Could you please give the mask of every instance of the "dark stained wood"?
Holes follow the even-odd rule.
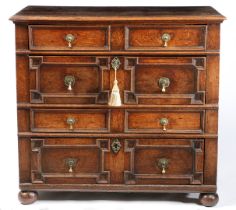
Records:
[[[226,18],[211,7],[61,7],[29,6],[10,18],[15,24],[18,128],[20,203],[29,204],[37,200],[37,191],[123,192],[161,192],[200,193],[199,203],[205,206],[213,206],[218,202],[217,187],[218,109],[219,89],[220,24]],[[108,106],[108,102],[115,77],[111,62],[115,56],[121,61],[117,76],[122,105],[117,107]],[[63,81],[67,75],[75,77],[75,83],[70,91]],[[158,80],[163,77],[170,79],[170,84],[163,93]],[[164,175],[157,163],[162,158],[166,158],[169,162]],[[70,48],[65,38],[66,34],[72,34],[75,38]],[[163,33],[168,33],[171,37],[165,48],[162,38]],[[160,122],[161,118],[168,118],[165,132]],[[75,118],[72,130],[67,122],[68,118]],[[120,142],[120,149],[114,153],[114,142]],[[70,166],[67,161],[74,158],[74,165]]]

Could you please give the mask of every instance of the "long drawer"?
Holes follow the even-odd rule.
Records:
[[[162,105],[169,104],[173,105],[198,104],[205,104],[206,78],[206,63],[207,57],[191,57],[187,56],[169,57],[129,57],[117,56],[121,64],[119,67],[117,78],[121,96],[124,97],[121,101],[125,104]],[[58,104],[58,103],[73,104],[108,104],[108,100],[114,78],[114,72],[112,66],[113,57],[109,56],[29,56],[30,78],[30,102],[35,103]]]
[[[35,184],[113,184],[136,185],[144,185],[148,184],[157,185],[163,184],[174,185],[179,184],[188,185],[203,184],[203,178],[204,139],[160,139],[106,138],[80,138],[32,138],[30,142],[31,144],[31,181]]]

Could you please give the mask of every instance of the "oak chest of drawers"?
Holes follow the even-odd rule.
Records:
[[[200,193],[199,202],[206,206],[214,206],[219,199],[216,193],[218,104],[220,24],[225,18],[211,7],[61,7],[51,7],[29,6],[10,18],[16,25],[16,56],[17,90],[20,187],[19,199],[25,205],[37,200],[37,191],[139,192],[191,192]],[[120,107],[109,105],[116,71],[121,103]]]

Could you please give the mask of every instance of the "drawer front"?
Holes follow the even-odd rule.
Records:
[[[30,99],[31,103],[49,103],[54,104],[59,103],[92,104],[108,104],[108,98],[110,82],[110,71],[109,69],[110,57],[82,56],[29,56],[30,76]]]
[[[58,26],[52,25],[54,26],[42,25],[30,25],[29,28],[29,46],[30,50],[61,50],[63,51],[68,50],[87,51],[85,50],[100,51],[108,51],[110,48],[110,26]]]
[[[86,132],[95,133],[99,133],[110,132],[110,110],[91,110],[83,109],[79,110],[79,109],[74,110],[56,109],[32,109],[30,114],[31,122],[31,131],[34,132],[75,132],[82,133]]]
[[[136,139],[125,139],[125,147],[126,159],[128,163],[124,175],[125,184],[131,184],[144,185],[148,184],[155,185],[165,184],[170,185],[176,185],[199,184],[203,184],[203,173],[204,151],[204,139]]]
[[[206,69],[206,57],[126,57],[125,60],[126,79],[125,96],[125,103],[128,104],[177,104],[205,104],[205,91]]]
[[[50,138],[52,139],[31,139],[31,179],[32,183],[39,184],[105,184],[110,183],[110,172],[106,170],[105,165],[105,158],[109,149],[109,139],[73,138],[64,138],[56,139]]]
[[[148,26],[128,26],[125,28],[126,32],[125,46],[126,50],[150,50],[148,51],[155,50],[163,51],[176,50],[205,50],[206,40],[206,26],[202,25],[183,25],[179,26],[175,25],[152,25]]]
[[[183,110],[185,111],[173,110],[166,111],[160,110],[126,110],[125,115],[125,132],[132,133],[202,133],[204,130],[204,115],[205,115],[204,111],[197,111]]]

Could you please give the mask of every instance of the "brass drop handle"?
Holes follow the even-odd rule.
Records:
[[[65,41],[66,40],[68,44],[68,48],[72,48],[72,43],[75,39],[75,36],[71,34],[67,34],[65,37]]]
[[[167,118],[161,118],[160,121],[161,127],[162,125],[162,130],[165,131],[167,130],[166,126],[167,126],[169,122]]]
[[[157,164],[160,169],[161,169],[161,173],[164,174],[166,173],[166,169],[167,169],[169,164],[169,160],[165,158],[162,158],[158,160]]]
[[[77,162],[77,159],[71,158],[69,158],[65,160],[65,162],[69,169],[68,171],[69,173],[73,173],[74,172],[73,169],[75,166]]]
[[[111,148],[112,150],[115,154],[119,152],[121,148],[121,144],[119,140],[118,139],[114,139],[111,144]]]
[[[75,77],[71,75],[67,75],[66,77],[65,75],[64,82],[65,86],[69,87],[67,89],[67,90],[72,91],[72,88],[75,84]]]
[[[166,33],[164,33],[161,38],[164,43],[163,47],[167,47],[168,46],[168,42],[169,42],[171,38],[170,34]]]
[[[67,123],[69,126],[69,130],[73,130],[74,129],[75,119],[70,117],[68,118],[67,119]]]
[[[169,87],[170,83],[170,79],[165,77],[161,77],[158,82],[159,86],[160,87],[162,92],[165,93],[166,92],[166,88]]]

